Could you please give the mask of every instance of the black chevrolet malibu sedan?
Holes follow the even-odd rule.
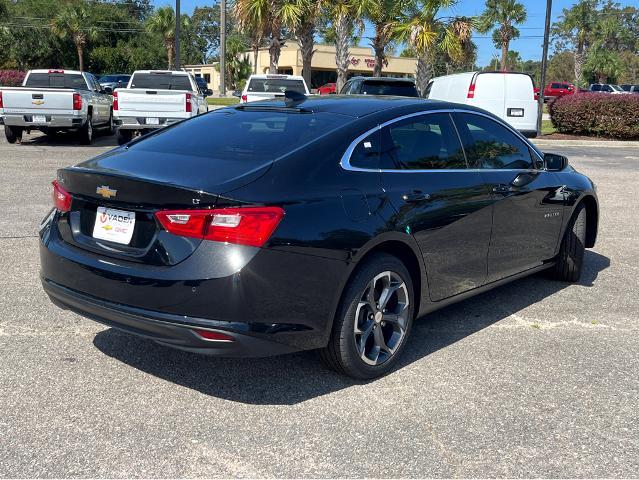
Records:
[[[248,104],[214,111],[136,140],[76,166],[59,170],[52,187],[55,207],[43,222],[40,233],[41,275],[44,288],[55,304],[102,323],[179,349],[221,356],[265,356],[316,348],[327,365],[355,378],[371,378],[389,372],[406,346],[414,319],[441,307],[544,269],[557,280],[578,281],[586,248],[594,246],[598,222],[598,203],[593,182],[569,166],[565,157],[543,153],[498,118],[477,108],[428,100],[387,97],[329,97]]]

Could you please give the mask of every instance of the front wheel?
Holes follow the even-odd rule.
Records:
[[[5,125],[4,128],[5,134],[6,140],[7,138],[8,143],[13,144],[17,142],[22,142],[22,136],[23,132],[22,128]]]
[[[571,282],[576,282],[580,279],[583,265],[583,261],[585,250],[585,245],[587,220],[586,209],[583,204],[578,204],[568,225],[561,244],[559,254],[555,265],[550,271],[551,277],[557,280]]]
[[[385,374],[395,366],[408,338],[411,329],[414,312],[414,291],[411,277],[404,264],[396,257],[386,254],[376,254],[368,259],[359,268],[347,286],[340,304],[327,347],[320,351],[321,358],[326,365],[339,372],[358,379],[371,379]]]
[[[93,127],[92,122],[91,115],[89,115],[85,124],[81,127],[80,132],[80,140],[82,144],[87,145],[91,145],[93,138]]]

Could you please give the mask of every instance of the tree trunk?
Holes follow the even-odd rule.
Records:
[[[174,45],[173,41],[170,39],[165,42],[166,49],[167,51],[167,58],[168,70],[172,70],[173,64],[173,59]]]
[[[278,74],[278,67],[279,59],[281,52],[282,43],[281,38],[281,23],[278,21],[274,21],[272,26],[271,31],[269,46],[269,57],[270,55],[269,72],[271,74]]]
[[[416,82],[416,86],[421,96],[423,96],[427,86],[432,76],[433,71],[433,67],[430,56],[426,51],[425,53],[418,53],[417,59]]]
[[[502,40],[502,48],[501,65],[501,69],[504,73],[508,71],[508,65],[507,65],[509,46],[509,41],[505,40]]]
[[[373,72],[373,76],[378,77],[382,76],[383,63],[385,59],[385,43],[384,41],[385,37],[382,31],[383,26],[379,24],[375,24],[375,36],[373,39],[372,46],[374,51],[375,59],[374,67]]]
[[[336,91],[339,93],[347,81],[349,62],[349,42],[351,30],[351,20],[345,15],[339,15],[335,20],[334,24],[335,32],[336,61],[337,71]]]
[[[253,73],[257,75],[258,62],[259,48],[259,44],[256,42],[253,46],[254,63],[253,68]]]
[[[76,46],[78,56],[79,64],[79,69],[80,71],[84,71],[83,54],[83,46],[81,43],[77,43]]]
[[[583,85],[582,75],[583,65],[585,61],[585,53],[583,47],[577,49],[574,53],[574,65],[575,85],[579,86]]]
[[[311,88],[312,72],[311,66],[312,62],[312,58],[315,52],[314,49],[314,40],[315,28],[314,23],[305,23],[300,26],[297,34],[297,38],[299,43],[302,59],[302,64],[303,68],[302,73],[304,80],[309,88]]]

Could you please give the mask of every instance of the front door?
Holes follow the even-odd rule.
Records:
[[[491,191],[493,199],[493,225],[488,256],[488,283],[540,265],[543,261],[551,259],[556,254],[563,217],[563,200],[562,187],[556,174],[544,170],[542,161],[520,137],[503,125],[485,116],[472,113],[458,113],[453,116],[463,140],[469,166],[478,170]]]
[[[479,171],[468,170],[461,144],[449,113],[426,113],[400,120],[385,127],[380,131],[382,179],[382,185],[397,213],[394,218],[392,228],[413,235],[421,250],[427,270],[430,300],[437,301],[485,284],[487,271],[487,257],[491,227],[491,195]]]

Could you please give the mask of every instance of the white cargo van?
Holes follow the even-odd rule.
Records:
[[[527,74],[512,72],[469,72],[433,78],[428,84],[425,93],[425,98],[441,100],[476,106],[495,114],[526,136],[531,137],[536,136],[536,129],[538,105],[536,100],[532,78]]]

